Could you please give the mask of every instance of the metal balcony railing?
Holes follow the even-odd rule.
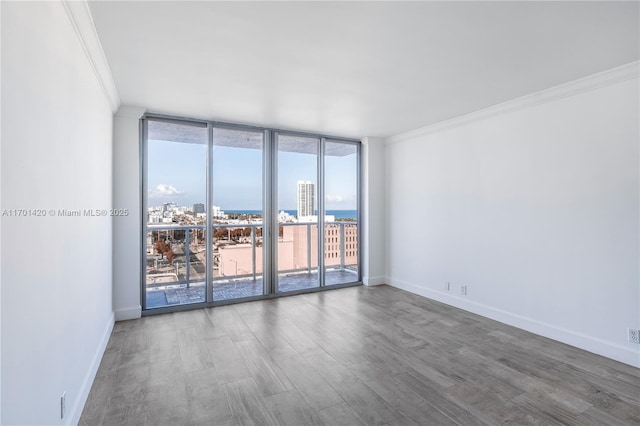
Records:
[[[186,285],[187,289],[193,282],[204,282],[206,278],[206,273],[202,273],[193,278],[192,270],[193,262],[191,258],[198,247],[192,247],[193,233],[202,235],[201,240],[206,240],[205,234],[206,230],[206,225],[182,225],[148,224],[147,229],[147,258],[146,273],[147,287]],[[256,251],[258,239],[258,228],[263,229],[263,224],[213,224],[213,233],[217,229],[228,229],[228,238],[213,238],[215,244],[216,240],[221,241],[234,241],[231,231],[250,228],[250,235],[237,238],[250,238],[251,248],[251,273],[239,274],[237,268],[233,275],[223,274],[224,279],[235,278],[251,278],[255,281],[258,275],[256,261]],[[306,226],[306,267],[302,268],[277,271],[281,274],[305,271],[310,274],[313,268],[312,249],[312,226],[319,226],[315,221],[308,223],[279,223],[278,227],[301,226]],[[349,265],[345,264],[347,242],[345,236],[345,227],[350,226],[358,227],[358,222],[353,221],[335,221],[333,222],[324,222],[326,226],[338,225],[339,229],[338,237],[340,261],[337,267],[341,270],[347,269]],[[164,232],[164,240],[168,241],[172,248],[176,248],[176,258],[172,262],[164,261],[164,255],[160,255],[160,260],[154,253],[154,245],[162,236]],[[164,280],[159,283],[150,283],[148,278],[167,278],[175,275],[175,280],[171,281]],[[149,259],[154,261],[153,269],[149,269]],[[212,258],[220,254],[214,251]],[[215,282],[223,277],[214,277]],[[179,231],[178,240],[175,231]],[[357,246],[357,240],[352,243]],[[158,267],[158,261],[163,268]],[[213,265],[203,265],[207,268]],[[184,260],[178,259],[184,256]]]

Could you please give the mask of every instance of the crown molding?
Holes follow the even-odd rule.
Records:
[[[635,61],[627,64],[540,91],[483,109],[407,132],[386,138],[384,143],[389,145],[440,132],[465,125],[483,119],[539,105],[579,94],[635,78],[640,77],[640,61]]]
[[[114,115],[117,117],[122,117],[139,119],[146,113],[146,109],[142,107],[126,105],[121,105],[117,111]]]
[[[62,0],[63,5],[82,47],[85,54],[111,107],[112,113],[116,112],[120,105],[120,100],[114,80],[94,24],[87,0]]]

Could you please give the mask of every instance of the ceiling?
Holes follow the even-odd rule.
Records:
[[[159,113],[307,131],[345,137],[390,136],[468,113],[601,71],[640,59],[639,2],[280,2],[89,1],[89,6],[122,103]]]

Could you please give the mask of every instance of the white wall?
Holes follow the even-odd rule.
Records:
[[[2,209],[45,209],[46,217],[2,217],[2,281],[2,420],[2,424],[28,424],[51,425],[77,422],[113,324],[112,295],[112,219],[108,217],[58,217],[50,214],[48,210],[69,209],[109,209],[112,205],[112,109],[76,34],[63,4],[58,2],[2,2],[2,75],[1,90],[2,152],[1,159]],[[66,391],[67,416],[60,420],[60,396]]]
[[[362,148],[363,180],[362,184],[363,212],[363,241],[362,245],[363,263],[363,284],[368,285],[377,285],[385,283],[385,241],[384,234],[385,218],[384,211],[385,167],[384,156],[385,148],[383,139],[369,137],[362,139]]]
[[[639,219],[639,87],[637,63],[631,67],[631,76],[619,82],[620,69],[611,73],[619,81],[606,83],[607,73],[515,103],[503,106],[500,114],[478,114],[479,120],[466,119],[388,139],[386,151],[386,210],[387,272],[389,284],[640,367],[639,346],[627,342],[627,327],[640,328]],[[468,295],[460,295],[462,285],[468,286]],[[446,282],[451,282],[451,291],[446,291]],[[542,97],[550,102],[536,102]]]
[[[113,290],[115,317],[116,321],[139,318],[141,317],[140,274],[141,227],[140,218],[140,191],[139,120],[146,110],[139,108],[122,106],[114,116],[114,129],[113,152],[114,157],[113,168],[114,181],[113,194],[114,207],[129,209],[129,215],[114,222],[113,235],[113,271],[114,285]]]

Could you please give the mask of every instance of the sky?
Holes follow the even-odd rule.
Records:
[[[147,205],[151,207],[170,202],[183,206],[191,206],[196,203],[206,203],[206,145],[202,144],[160,141],[150,140],[148,144],[147,178],[148,198]],[[219,206],[223,210],[262,210],[262,151],[258,149],[235,148],[224,146],[213,146],[213,205]],[[355,147],[354,154],[342,157],[327,156],[325,160],[325,201],[327,210],[356,210],[357,172]],[[307,180],[315,183],[317,193],[317,155],[278,151],[278,210],[296,210],[297,180]]]

